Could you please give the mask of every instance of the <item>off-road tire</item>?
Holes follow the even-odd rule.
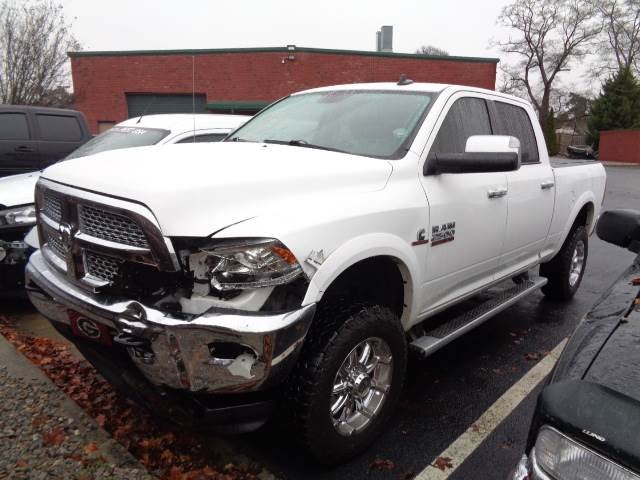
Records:
[[[540,266],[540,275],[548,279],[548,283],[542,288],[542,292],[549,298],[557,300],[569,300],[573,298],[581,283],[586,268],[588,256],[588,236],[585,226],[577,226],[570,232],[561,249],[554,258]],[[573,255],[577,245],[582,240],[584,247],[584,258],[582,270],[577,281],[572,286],[569,280],[572,268]]]
[[[397,316],[387,308],[374,305],[356,305],[343,306],[336,312],[330,308],[320,310],[314,320],[315,328],[310,331],[296,368],[289,381],[285,403],[290,418],[289,427],[304,449],[318,461],[328,465],[341,463],[363,451],[383,432],[393,414],[402,390],[407,364],[407,346],[405,333]],[[334,427],[330,413],[330,395],[336,373],[351,350],[362,341],[371,337],[379,337],[387,343],[393,357],[392,380],[386,399],[379,412],[362,431],[347,437],[338,433]]]

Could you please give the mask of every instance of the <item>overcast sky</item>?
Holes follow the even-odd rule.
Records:
[[[307,47],[364,50],[375,50],[375,33],[381,25],[394,25],[394,51],[412,53],[421,45],[430,44],[446,50],[452,55],[495,57],[505,60],[498,50],[490,47],[490,39],[507,37],[508,33],[497,26],[496,20],[502,8],[509,0],[386,0],[328,0],[312,2],[300,0],[185,0],[171,2],[155,0],[110,0],[98,2],[94,0],[62,0],[67,17],[73,20],[73,31],[85,50],[181,49],[188,48],[269,47],[291,44]],[[565,75],[565,83],[577,82],[578,74]]]

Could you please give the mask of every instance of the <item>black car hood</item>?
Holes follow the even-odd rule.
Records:
[[[601,349],[584,376],[585,380],[605,386],[640,401],[640,308],[634,309],[615,330]]]
[[[537,426],[550,425],[576,441],[600,453],[606,457],[635,471],[640,467],[640,402],[604,386],[581,380],[569,380],[549,385],[539,397],[536,415]]]
[[[557,364],[550,383],[568,380],[584,380],[603,385],[640,401],[640,310],[634,305],[640,291],[639,287],[633,284],[633,280],[640,277],[640,255],[600,299],[582,321],[572,336]]]

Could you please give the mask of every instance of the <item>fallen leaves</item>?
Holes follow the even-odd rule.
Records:
[[[104,427],[106,422],[106,418],[104,414],[98,414],[95,418],[96,423],[101,427]]]
[[[38,429],[45,424],[46,424],[49,419],[49,417],[45,415],[36,415],[32,420],[32,426],[37,429]]]
[[[166,480],[256,480],[260,469],[256,467],[242,467],[232,464],[217,467],[209,464],[213,454],[204,447],[208,439],[186,430],[180,430],[165,422],[158,422],[145,411],[120,394],[87,362],[74,357],[67,346],[45,338],[32,337],[16,331],[6,318],[0,315],[0,333],[31,361],[36,365],[62,390],[92,417],[100,427],[104,428],[155,475]],[[66,440],[66,434],[60,427],[42,432],[43,446],[58,446]],[[98,445],[92,442],[86,445],[81,453],[72,458],[77,461],[83,460],[81,454],[88,456],[98,450]],[[33,418],[34,427],[45,428],[48,419],[45,415]]]
[[[47,447],[52,446],[57,446],[62,444],[66,438],[66,434],[64,432],[61,427],[57,426],[52,429],[42,433],[42,440],[43,446]]]
[[[391,470],[395,467],[394,462],[388,459],[375,459],[370,466],[371,469],[382,471],[385,470]]]
[[[89,455],[95,452],[99,449],[98,445],[94,442],[92,442],[84,446],[83,450],[85,454],[85,455]]]
[[[453,468],[452,459],[448,457],[438,457],[434,462],[434,466],[442,471],[446,471],[447,469],[451,469]]]
[[[529,361],[535,361],[540,360],[541,356],[541,354],[536,352],[530,352],[526,354],[525,355],[525,359]]]

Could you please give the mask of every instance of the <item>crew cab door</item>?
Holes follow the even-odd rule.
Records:
[[[523,269],[526,269],[539,262],[539,255],[547,237],[554,209],[555,195],[554,174],[546,155],[541,155],[545,148],[541,133],[536,137],[533,123],[537,121],[533,114],[518,104],[497,99],[489,104],[494,134],[514,136],[520,140],[521,169],[507,173],[508,191],[507,199],[508,213],[504,248],[500,262],[499,277],[507,277]],[[537,145],[539,137],[541,144]]]
[[[421,169],[420,178],[427,197],[430,222],[427,235],[430,241],[424,249],[426,260],[425,282],[422,287],[422,313],[433,310],[451,301],[486,285],[494,279],[498,267],[503,245],[507,218],[507,175],[503,172],[424,174]],[[475,135],[492,135],[492,129],[486,99],[459,92],[450,99],[442,112],[427,146],[426,162],[436,153],[464,153],[468,137]]]

